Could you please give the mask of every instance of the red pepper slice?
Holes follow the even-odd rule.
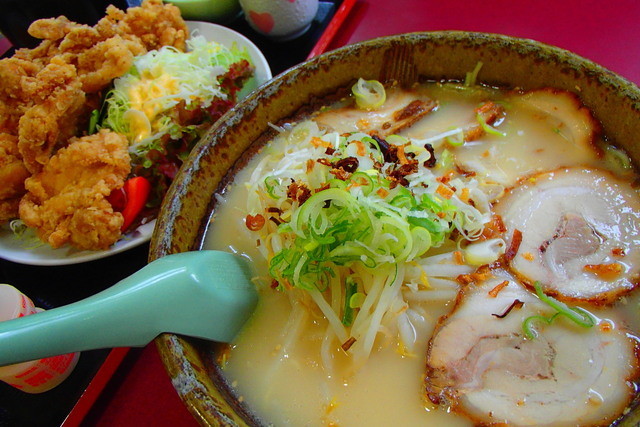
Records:
[[[122,212],[126,204],[127,198],[126,194],[123,188],[114,189],[107,198],[107,200],[111,205],[115,212]]]
[[[149,196],[151,189],[151,184],[146,178],[139,176],[128,179],[125,183],[123,189],[126,196],[126,202],[124,208],[121,212],[124,218],[124,221],[121,228],[123,232],[129,227],[143,209]]]

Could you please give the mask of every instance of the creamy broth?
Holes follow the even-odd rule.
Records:
[[[247,200],[251,198],[247,184],[267,153],[282,153],[286,137],[267,146],[240,171],[219,198],[203,248],[231,251],[247,255],[258,269],[261,298],[256,313],[231,347],[223,372],[239,398],[268,424],[280,425],[434,425],[461,426],[474,424],[466,416],[455,414],[433,404],[425,396],[424,375],[428,344],[439,318],[452,310],[459,287],[452,278],[433,279],[436,284],[440,279],[445,287],[436,289],[433,300],[410,303],[413,315],[423,319],[411,322],[416,334],[415,346],[409,350],[398,344],[398,331],[386,324],[378,332],[369,358],[361,365],[355,366],[336,340],[330,343],[330,369],[321,357],[327,322],[317,310],[291,317],[292,312],[302,312],[306,309],[283,292],[272,289],[266,260],[258,248],[256,234],[248,229],[244,219],[248,216]],[[335,109],[324,110],[311,118],[322,127],[342,133],[380,129],[393,111],[403,107],[411,99],[426,97],[439,101],[435,109],[398,133],[413,140],[432,141],[438,158],[444,148],[455,156],[455,166],[481,177],[492,204],[520,180],[542,171],[552,171],[562,167],[595,167],[610,170],[613,163],[595,147],[601,141],[581,138],[585,111],[577,108],[571,114],[557,113],[557,108],[548,109],[550,93],[542,93],[541,98],[529,103],[525,95],[480,88],[473,91],[440,84],[425,84],[407,92],[397,88],[388,88],[386,105],[372,113],[339,104]],[[492,125],[504,135],[485,133],[459,147],[448,146],[434,136],[476,123],[474,109],[488,98],[500,102],[506,110]],[[615,319],[614,325],[638,330],[638,292],[623,296],[613,308],[598,308],[589,304],[583,305],[597,317]],[[440,248],[432,249],[427,255],[455,251],[455,245],[446,243]],[[631,176],[628,170],[616,169],[615,173],[630,181]],[[561,95],[560,106],[566,106],[575,101]]]

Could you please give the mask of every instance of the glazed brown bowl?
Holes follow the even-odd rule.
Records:
[[[197,145],[180,171],[164,202],[151,243],[150,260],[174,253],[200,249],[214,205],[212,195],[224,184],[227,173],[241,157],[269,128],[269,124],[292,115],[316,98],[326,96],[362,77],[366,79],[389,80],[411,83],[419,78],[464,80],[465,74],[481,61],[483,65],[477,81],[494,86],[531,89],[549,86],[575,92],[600,121],[611,142],[627,150],[636,164],[640,164],[640,145],[634,144],[640,132],[640,91],[637,86],[598,65],[566,51],[531,41],[496,35],[462,32],[433,32],[408,34],[377,39],[344,47],[315,58],[285,72],[253,93],[223,117]],[[174,386],[192,414],[204,425],[241,425],[257,423],[249,411],[234,401],[223,384],[216,362],[217,345],[175,335],[167,334],[157,338],[156,343]],[[622,425],[636,425],[640,420],[640,409],[636,408],[624,421]]]

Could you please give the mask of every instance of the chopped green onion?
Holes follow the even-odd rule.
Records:
[[[355,97],[356,104],[359,108],[369,110],[375,109],[383,105],[386,99],[386,94],[384,86],[378,80],[366,80],[359,78],[357,82],[352,87],[352,92]]]
[[[564,303],[552,297],[546,295],[543,291],[540,282],[536,281],[534,284],[535,291],[540,300],[556,310],[557,312],[549,318],[539,315],[531,316],[525,319],[523,323],[523,329],[526,337],[534,340],[537,336],[537,332],[533,329],[532,324],[535,321],[544,321],[550,325],[558,316],[564,316],[568,318],[578,325],[589,329],[595,325],[595,319],[589,312],[579,307],[571,307]]]
[[[356,292],[350,297],[349,302],[349,306],[352,308],[361,308],[366,298],[365,294],[360,292]]]
[[[630,157],[622,150],[618,148],[608,144],[605,148],[605,160],[616,169],[629,170],[633,168],[632,163]]]
[[[439,168],[448,169],[452,167],[454,163],[454,157],[453,153],[449,150],[445,148],[442,152],[438,161],[438,166]]]
[[[89,135],[93,135],[97,131],[97,127],[100,114],[100,110],[94,109],[91,113],[89,121],[88,132]]]
[[[279,184],[277,179],[272,176],[269,176],[265,177],[264,182],[267,192],[269,196],[270,197],[277,200],[279,198],[278,196],[274,194],[275,187]]]
[[[349,182],[361,189],[363,194],[366,196],[370,194],[373,190],[375,184],[373,179],[370,175],[365,172],[361,171],[357,171],[353,173],[349,179]]]
[[[550,325],[555,319],[559,314],[558,312],[552,316],[548,318],[541,315],[536,315],[527,317],[523,322],[523,328],[525,335],[528,339],[534,339],[538,337],[538,333],[533,327],[533,323],[537,321],[546,323]]]
[[[293,232],[296,237],[292,246],[284,248],[273,257],[270,264],[270,274],[279,281],[287,281],[293,286],[309,289],[318,281],[316,275],[332,269],[336,266],[360,263],[368,268],[375,268],[381,264],[395,264],[408,261],[412,257],[420,256],[431,247],[441,244],[452,229],[450,223],[455,217],[455,208],[446,201],[440,201],[429,195],[424,195],[418,200],[405,187],[397,187],[397,193],[389,202],[376,195],[375,189],[383,187],[365,173],[358,171],[352,175],[369,181],[360,195],[343,188],[344,182],[336,180],[341,183],[339,187],[332,187],[313,194],[294,212],[290,222],[279,225],[279,232]],[[439,217],[438,212],[444,213],[443,218]]]
[[[9,222],[9,227],[13,235],[13,237],[19,240],[23,243],[25,248],[31,250],[47,244],[39,238],[36,234],[34,230],[30,228],[25,224],[23,220],[19,219],[15,219]]]
[[[571,140],[563,133],[562,132],[559,128],[553,128],[553,132],[557,134],[567,141],[571,142]]]
[[[9,226],[13,234],[17,237],[22,237],[23,235],[28,229],[27,225],[20,219],[15,219],[11,221],[10,220]]]
[[[464,137],[464,133],[462,129],[458,129],[456,133],[445,137],[445,141],[450,145],[454,147],[462,146],[465,142]]]
[[[475,86],[476,84],[477,76],[479,72],[483,65],[483,63],[479,61],[471,72],[467,72],[465,77],[464,86],[468,87]]]
[[[483,116],[479,113],[476,114],[476,119],[477,121],[480,125],[483,130],[488,134],[504,137],[507,135],[488,124],[486,122]]]
[[[357,292],[357,284],[354,279],[350,276],[348,276],[345,281],[345,287],[346,285],[345,293],[345,297],[344,310],[342,319],[342,323],[346,326],[351,326],[354,316],[354,308],[351,304],[351,299]]]

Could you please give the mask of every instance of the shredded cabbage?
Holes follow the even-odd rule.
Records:
[[[235,46],[228,48],[216,42],[208,41],[202,36],[194,36],[187,43],[189,51],[184,53],[170,46],[166,46],[136,58],[130,72],[113,81],[113,88],[108,94],[105,102],[106,114],[100,126],[109,128],[125,135],[129,140],[132,154],[141,155],[158,146],[163,136],[169,135],[173,140],[192,130],[193,126],[182,126],[172,110],[179,104],[184,104],[184,109],[189,110],[209,107],[215,99],[227,99],[227,94],[220,85],[219,78],[229,70],[230,65],[243,59],[250,61],[250,57],[246,49],[241,50]]]

